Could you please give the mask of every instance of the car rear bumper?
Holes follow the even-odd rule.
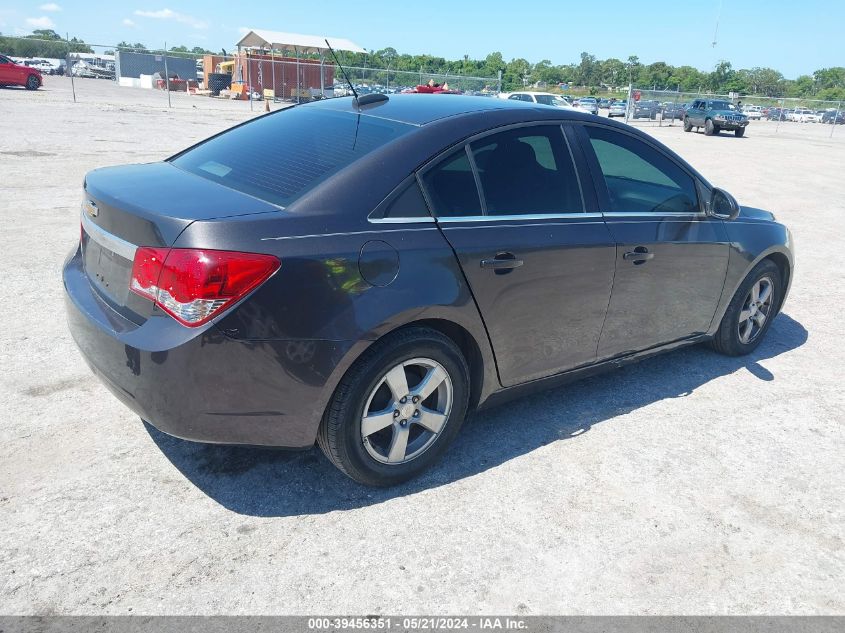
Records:
[[[240,341],[226,336],[213,323],[194,329],[184,327],[165,315],[153,316],[140,326],[125,318],[109,306],[92,287],[83,269],[79,249],[66,260],[63,273],[69,329],[87,364],[110,391],[134,412],[163,432],[185,439],[203,442],[305,448],[312,446],[327,401],[326,380],[351,345],[336,341]]]

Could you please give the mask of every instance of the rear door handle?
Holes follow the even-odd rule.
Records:
[[[623,255],[623,259],[627,261],[632,261],[636,264],[640,264],[646,261],[654,258],[654,253],[650,253],[646,247],[636,247],[633,251],[625,252]]]
[[[517,268],[523,265],[524,261],[515,257],[512,253],[498,253],[495,258],[485,259],[481,259],[480,264],[481,268],[487,268],[492,269],[495,271],[503,271]]]

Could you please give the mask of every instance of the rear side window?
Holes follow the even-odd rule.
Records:
[[[649,213],[697,213],[699,209],[695,180],[664,154],[643,142],[628,135],[597,126],[585,126],[605,181],[610,201],[610,212]]]
[[[439,217],[454,217],[483,215],[474,176],[466,151],[462,146],[458,151],[453,154],[423,176],[423,183],[428,193],[434,214]]]
[[[273,115],[265,116],[217,136],[171,159],[172,164],[189,172],[280,206],[286,206],[336,173],[374,150],[413,130],[412,125],[349,113],[322,110],[309,107],[297,107]]]
[[[407,218],[430,217],[426,203],[418,184],[415,178],[412,178],[409,184],[387,204],[382,218]]]
[[[584,208],[579,184],[574,165],[560,127],[551,125],[517,128],[486,137],[470,145],[478,170],[488,215],[551,214],[583,212]]]

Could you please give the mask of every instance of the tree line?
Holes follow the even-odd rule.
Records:
[[[829,100],[845,100],[845,67],[822,68],[809,75],[803,75],[794,80],[785,78],[781,72],[771,68],[734,69],[730,61],[721,61],[710,71],[703,71],[688,65],[674,66],[661,61],[644,65],[635,54],[624,60],[613,58],[601,60],[586,52],[581,53],[579,62],[556,65],[546,58],[534,64],[523,58],[516,58],[506,62],[500,52],[492,52],[483,59],[473,59],[466,55],[462,59],[450,60],[437,56],[400,54],[393,48],[386,48],[366,54],[341,53],[343,63],[358,66],[363,65],[387,67],[400,71],[493,77],[502,72],[502,90],[511,91],[533,86],[553,86],[562,84],[599,91],[603,89],[624,87],[630,84],[638,87],[687,92],[710,92],[720,94],[732,92],[772,97],[793,97]]]
[[[76,37],[67,40],[51,29],[39,29],[34,31],[29,35],[21,37],[0,35],[0,52],[13,57],[63,59],[69,52],[88,53],[96,53],[90,45]],[[215,54],[214,51],[199,47],[174,46],[168,48],[168,53],[189,55],[194,57],[206,54]],[[101,50],[102,54],[113,54],[116,49],[138,52],[146,52],[156,49],[148,49],[143,43],[131,43],[122,41],[110,49]]]
[[[602,59],[583,51],[578,62],[557,65],[546,59],[533,63],[521,57],[505,61],[501,52],[490,53],[483,59],[475,59],[465,54],[461,59],[451,60],[439,56],[400,54],[395,48],[389,47],[365,54],[337,51],[343,65],[374,68],[385,68],[391,71],[455,76],[496,77],[502,73],[502,90],[511,91],[532,86],[551,86],[566,84],[594,92],[609,88],[618,88],[632,84],[637,87],[686,92],[738,93],[774,97],[791,97],[830,100],[845,100],[845,67],[822,68],[809,75],[802,75],[794,79],[786,79],[781,72],[771,68],[734,69],[730,61],[722,60],[711,71],[703,71],[689,65],[675,66],[660,61],[644,65],[635,54],[624,60],[613,58]],[[39,57],[62,58],[68,51],[68,43],[52,30],[36,30],[27,38],[0,36],[0,52],[17,57]],[[215,52],[199,47],[175,46],[167,50],[172,53],[198,56]],[[89,45],[75,37],[69,41],[71,52],[93,52]],[[141,43],[120,42],[115,48],[142,51],[149,50]]]

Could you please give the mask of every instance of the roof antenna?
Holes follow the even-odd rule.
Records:
[[[723,0],[720,0],[719,7],[716,19],[715,29],[712,43],[712,47],[715,48],[717,45],[719,22],[721,15]]]
[[[335,53],[328,41],[328,39],[325,39],[326,44],[335,62],[340,69],[346,81],[353,93],[356,107],[378,102],[385,101],[389,99],[387,95],[375,93],[367,94],[362,97],[359,96],[348,76],[345,70],[339,62]]]
[[[328,48],[335,62],[340,69],[355,98],[357,102],[358,95],[352,83],[349,79],[347,74],[337,58],[335,53],[328,41],[328,39],[325,39]]]

